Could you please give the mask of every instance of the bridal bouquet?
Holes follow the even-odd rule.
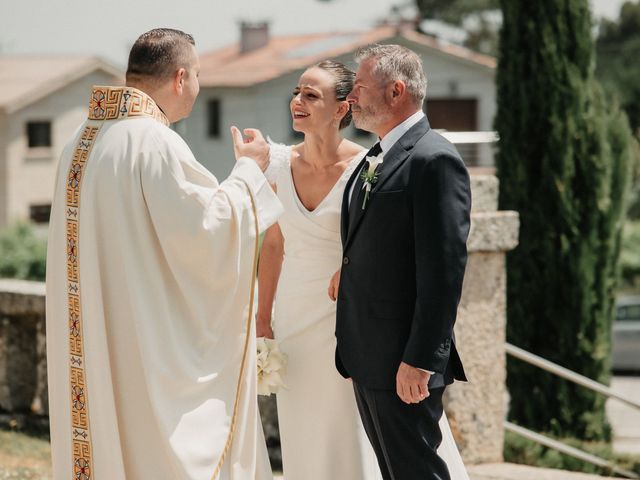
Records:
[[[286,372],[287,356],[279,350],[278,342],[275,340],[263,337],[257,338],[257,365],[258,387],[258,394],[268,396],[273,393],[277,393],[280,387],[287,388],[283,381],[283,376]]]

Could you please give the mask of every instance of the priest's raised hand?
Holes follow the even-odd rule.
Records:
[[[234,152],[237,160],[243,157],[248,157],[254,160],[264,173],[269,164],[269,145],[260,131],[261,130],[248,128],[243,130],[245,138],[236,126],[232,126],[231,131],[234,147]]]

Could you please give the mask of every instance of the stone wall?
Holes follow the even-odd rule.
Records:
[[[467,373],[469,383],[455,383],[445,391],[444,403],[454,437],[467,464],[499,462],[503,460],[503,422],[506,416],[507,407],[505,342],[506,338],[506,283],[505,252],[516,247],[518,242],[519,218],[516,212],[497,211],[498,195],[498,179],[490,175],[472,175],[473,208],[472,213],[472,225],[468,243],[469,256],[455,330],[456,342]]]
[[[0,279],[0,412],[47,414],[48,409],[45,332],[45,287],[43,283]]]

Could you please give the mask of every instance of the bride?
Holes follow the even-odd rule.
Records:
[[[367,439],[359,417],[351,383],[340,376],[334,367],[336,306],[326,290],[331,279],[330,293],[335,289],[342,256],[340,233],[340,211],[345,184],[366,152],[363,147],[343,138],[339,132],[351,123],[350,107],[346,99],[353,86],[355,74],[339,62],[323,61],[307,69],[300,78],[290,103],[294,130],[304,133],[304,141],[296,146],[271,145],[271,165],[266,173],[285,209],[278,223],[267,230],[262,246],[258,276],[259,288],[257,319],[257,335],[278,339],[282,351],[288,355],[286,387],[276,394],[284,474],[286,480],[370,480],[382,478],[374,453]],[[446,420],[443,414],[440,424],[444,440],[437,452],[446,461],[453,480],[469,480]]]

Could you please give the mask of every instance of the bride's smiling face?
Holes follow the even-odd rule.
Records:
[[[337,130],[341,119],[349,108],[347,101],[337,101],[335,97],[335,80],[329,72],[317,67],[312,67],[305,71],[300,78],[298,84],[293,91],[293,96],[290,103],[290,108],[293,120],[293,130],[308,133],[324,130],[328,128],[333,128]]]

